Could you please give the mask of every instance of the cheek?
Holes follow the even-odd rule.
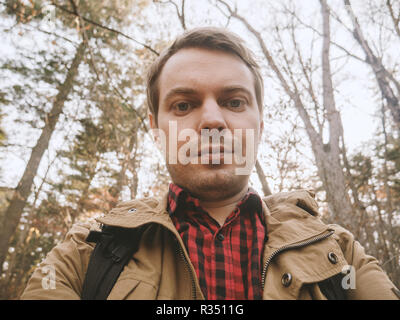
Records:
[[[252,115],[248,117],[241,117],[240,119],[236,119],[235,123],[232,123],[233,129],[240,129],[242,133],[242,138],[243,152],[245,152],[247,144],[251,149],[250,145],[253,144],[254,149],[256,150],[261,139],[261,125],[260,118],[256,116]],[[247,131],[250,131],[250,134],[247,134]]]
[[[160,130],[159,135],[163,139],[160,139],[164,146],[164,152],[166,159],[170,159],[170,155],[171,153],[173,160],[177,154],[180,147],[185,144],[190,140],[192,142],[196,142],[198,137],[195,130],[191,130],[190,124],[187,123],[187,121],[179,121],[170,119],[168,120],[164,118],[161,122],[160,120],[158,129]],[[186,134],[190,129],[192,135],[188,136]],[[191,136],[193,135],[197,136],[195,138]],[[179,140],[185,138],[186,136],[186,140]]]
[[[259,116],[252,113],[251,115],[242,115],[240,114],[236,117],[231,119],[230,124],[232,129],[243,129],[244,131],[247,129],[253,129],[254,131],[254,135],[256,136],[260,135],[261,131],[261,121]]]

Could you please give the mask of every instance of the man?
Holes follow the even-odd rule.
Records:
[[[172,181],[167,194],[161,200],[149,198],[121,203],[108,214],[97,220],[104,225],[122,227],[134,231],[137,236],[137,249],[112,287],[107,299],[325,299],[330,298],[367,299],[398,299],[399,292],[379,266],[376,259],[365,254],[364,250],[348,231],[336,225],[325,225],[318,217],[318,208],[311,192],[299,191],[278,194],[262,199],[248,184],[251,170],[239,170],[254,162],[262,130],[263,83],[257,64],[239,37],[223,29],[199,28],[184,34],[154,62],[149,73],[147,92],[150,123],[163,147],[167,165]],[[22,296],[23,299],[81,299],[84,280],[94,245],[86,239],[91,225],[75,225],[67,235],[65,241],[53,249],[31,278]],[[43,288],[44,267],[54,270],[55,284]],[[219,142],[212,140],[219,135]]]

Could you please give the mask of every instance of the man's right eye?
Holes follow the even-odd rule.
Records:
[[[192,106],[189,102],[180,102],[174,105],[174,109],[179,113],[184,113],[190,110]]]

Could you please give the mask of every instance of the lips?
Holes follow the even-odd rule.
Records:
[[[219,145],[215,146],[209,145],[211,146],[204,147],[198,152],[198,156],[207,155],[214,155],[228,153],[232,153],[232,152],[231,148],[224,147],[223,145],[217,146]]]

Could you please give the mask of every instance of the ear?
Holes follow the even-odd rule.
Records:
[[[159,131],[157,127],[154,115],[150,112],[149,111],[148,116],[150,126],[150,130],[154,139],[154,140],[156,144],[158,148],[159,146],[160,141]]]
[[[150,112],[149,111],[148,116],[151,129],[156,129],[157,127],[156,122],[155,124],[155,119],[154,115]]]
[[[148,117],[150,125],[150,130],[154,139],[156,146],[164,157],[166,160],[166,137],[164,131],[159,129],[154,116],[153,114],[149,112]]]

